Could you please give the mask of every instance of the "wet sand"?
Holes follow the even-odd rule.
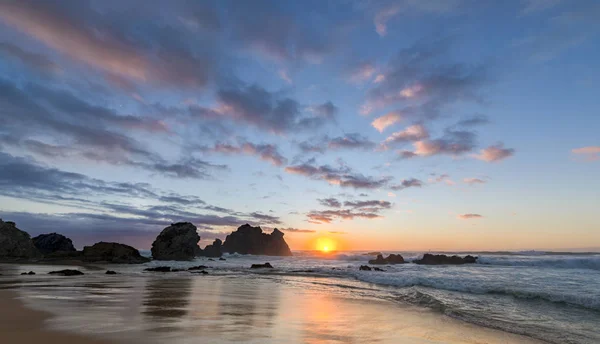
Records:
[[[0,311],[0,333],[4,343],[172,343],[379,343],[541,343],[528,338],[470,324],[423,309],[402,305],[395,302],[365,297],[358,291],[325,286],[308,287],[316,283],[306,278],[281,278],[277,277],[192,275],[188,273],[158,274],[142,273],[130,276],[105,276],[100,272],[86,271],[86,275],[79,277],[55,277],[47,275],[0,277]]]

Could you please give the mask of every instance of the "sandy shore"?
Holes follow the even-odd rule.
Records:
[[[63,332],[52,331],[45,328],[44,322],[52,316],[51,314],[46,312],[27,309],[17,297],[17,293],[13,291],[0,290],[0,335],[2,343],[11,344],[30,344],[48,343],[52,344],[57,343],[88,344],[107,344],[111,342],[80,335]]]
[[[387,300],[365,298],[356,291],[324,286],[309,287],[322,282],[303,278],[255,277],[178,274],[140,274],[128,276],[109,277],[92,270],[79,278],[57,277],[45,275],[0,277],[0,314],[0,333],[3,343],[35,344],[44,343],[239,343],[417,343],[421,344],[444,343],[541,343],[529,338],[466,323],[424,309],[406,306]],[[40,266],[33,269],[41,270],[49,268]]]

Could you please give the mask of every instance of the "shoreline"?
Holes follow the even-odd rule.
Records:
[[[388,300],[366,298],[333,290],[306,289],[306,280],[302,277],[282,280],[268,277],[222,276],[185,276],[154,274],[137,277],[122,275],[117,279],[94,274],[73,278],[52,278],[56,289],[36,288],[35,284],[28,285],[30,278],[13,277],[19,280],[18,289],[0,289],[0,332],[8,338],[7,343],[37,344],[41,341],[55,342],[62,341],[78,344],[98,344],[131,343],[133,338],[145,343],[187,343],[191,337],[202,342],[234,343],[241,341],[256,343],[278,343],[282,341],[293,343],[316,342],[324,340],[341,343],[350,342],[411,343],[415,344],[446,343],[498,344],[503,343],[539,344],[544,342],[528,337],[465,322],[423,308],[401,305]],[[110,298],[88,298],[109,291]],[[46,279],[45,275],[32,276],[37,283]]]
[[[115,343],[107,340],[89,337],[62,331],[57,331],[46,329],[45,322],[56,315],[44,311],[29,309],[18,297],[18,292],[11,290],[0,290],[0,331],[3,343],[11,344],[16,343],[28,344],[47,343],[93,344],[113,344]]]

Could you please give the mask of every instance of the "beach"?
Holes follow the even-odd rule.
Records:
[[[225,343],[243,342],[250,343],[514,343],[542,343],[533,339],[467,323],[429,310],[369,296],[364,290],[339,287],[329,278],[310,276],[281,276],[265,274],[234,275],[230,274],[201,275],[182,272],[163,274],[143,273],[140,266],[108,266],[112,269],[124,271],[123,275],[104,275],[105,266],[78,267],[86,275],[74,277],[51,276],[46,273],[58,266],[10,265],[2,264],[0,280],[0,328],[6,343]],[[21,276],[18,272],[35,270],[37,275]]]

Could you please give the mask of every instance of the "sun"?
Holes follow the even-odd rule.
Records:
[[[333,240],[329,238],[323,237],[322,238],[318,238],[316,241],[316,245],[315,246],[316,250],[326,253],[330,252],[335,251],[337,247],[337,243]]]

